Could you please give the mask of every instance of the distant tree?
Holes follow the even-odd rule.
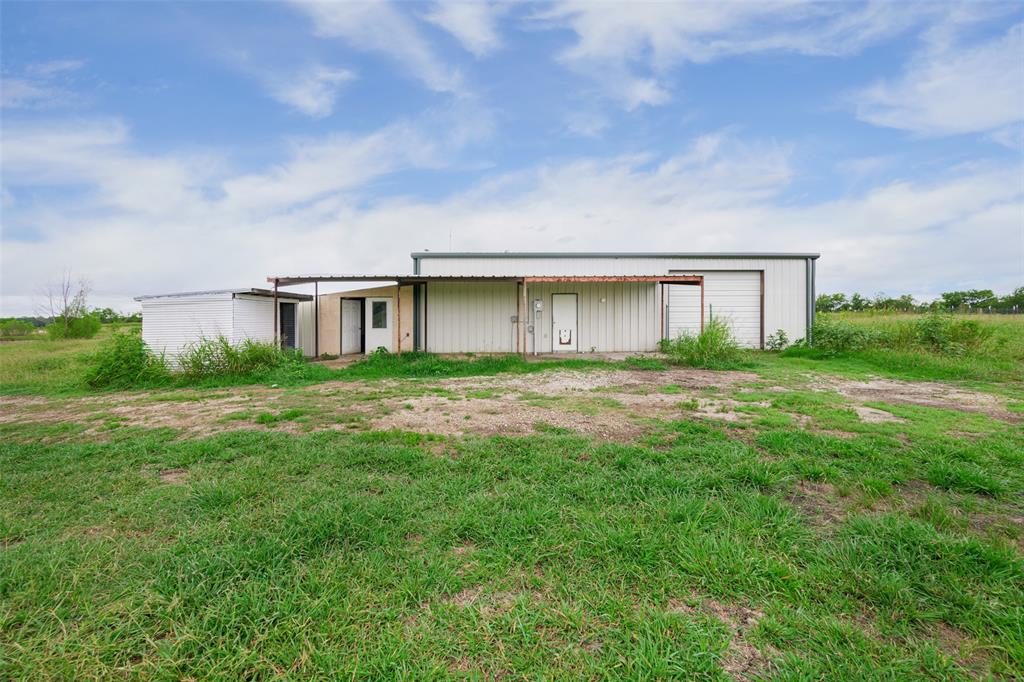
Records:
[[[941,294],[941,305],[944,309],[951,310],[957,310],[965,308],[972,308],[983,307],[995,304],[997,300],[992,290],[984,289],[986,290],[972,290],[948,292]]]
[[[816,311],[825,313],[838,312],[845,309],[848,305],[845,294],[839,293],[834,294],[823,294],[818,296],[816,300]]]
[[[871,307],[871,301],[865,298],[858,293],[854,293],[851,297],[849,303],[848,310],[857,312],[865,310]]]
[[[1015,309],[1019,311],[1024,311],[1024,287],[1019,287],[1010,294],[999,299],[998,305],[1000,309],[1007,310]]]
[[[70,269],[62,273],[59,283],[50,283],[44,290],[43,311],[51,321],[46,332],[53,338],[92,338],[100,329],[100,318],[89,313],[87,303],[90,286],[87,280],[83,278],[74,281]]]

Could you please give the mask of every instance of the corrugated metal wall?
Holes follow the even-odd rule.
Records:
[[[517,285],[513,283],[476,282],[470,283],[431,282],[427,285],[426,302],[426,318],[427,351],[438,353],[479,352],[507,353],[516,351],[516,324],[512,321],[517,312]]]
[[[716,272],[765,271],[764,311],[766,335],[783,328],[791,339],[800,339],[806,335],[807,309],[806,289],[807,263],[803,258],[716,258],[638,257],[533,258],[523,257],[493,258],[446,258],[441,255],[420,259],[420,273],[424,275],[491,275],[495,276],[548,275],[625,275],[694,274],[709,276]]]
[[[551,352],[551,295],[558,293],[573,293],[578,295],[578,341],[580,352],[647,351],[656,349],[661,329],[661,313],[658,302],[658,286],[649,283],[577,284],[536,283],[528,287],[528,306],[531,310],[535,299],[543,300],[544,308],[532,334],[527,334],[526,349],[532,353],[535,338],[538,352]],[[470,282],[430,282],[427,287],[427,350],[440,353],[467,352],[516,352],[520,347],[517,343],[517,325],[513,322],[521,293],[516,283]]]
[[[163,353],[172,362],[184,348],[204,338],[216,338],[221,335],[233,339],[233,316],[232,295],[227,293],[177,298],[147,299],[142,301],[143,325],[142,335],[145,342],[155,353]]]
[[[541,318],[535,321],[535,333],[528,338],[527,351],[532,353],[536,342],[538,353],[552,352],[551,295],[558,293],[575,293],[578,297],[578,347],[580,352],[639,352],[656,350],[660,338],[661,314],[658,298],[659,285],[651,283],[612,283],[590,284],[556,283],[535,283],[528,285],[527,296],[532,309],[534,299],[542,298],[544,307]]]

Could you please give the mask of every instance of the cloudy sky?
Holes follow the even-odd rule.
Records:
[[[93,303],[133,310],[133,295],[261,284],[269,273],[410,271],[412,250],[820,251],[819,291],[911,293],[924,298],[952,288],[983,287],[1003,292],[1024,284],[1024,3],[811,3],[789,0],[774,2],[640,4],[607,2],[499,3],[2,3],[2,314],[32,314],[43,286],[67,268],[93,282]]]

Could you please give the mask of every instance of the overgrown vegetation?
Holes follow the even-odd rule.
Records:
[[[250,376],[261,377],[276,369],[290,367],[294,371],[299,371],[306,364],[300,350],[284,350],[271,343],[259,342],[248,339],[239,344],[233,344],[222,336],[214,339],[203,339],[185,348],[177,357],[177,369],[185,378],[198,379],[214,377]]]
[[[25,337],[35,332],[36,327],[30,322],[24,320],[11,318],[0,321],[0,337],[7,338]]]
[[[170,380],[170,374],[164,358],[151,352],[138,333],[116,332],[99,347],[84,375],[84,383],[92,388],[127,388],[165,384]]]
[[[939,298],[929,302],[919,302],[910,294],[894,297],[881,293],[870,299],[855,292],[849,299],[844,293],[822,294],[816,298],[816,310],[823,313],[875,311],[880,312],[922,312],[931,311],[954,312],[984,311],[999,313],[1024,313],[1024,287],[1019,287],[1007,296],[997,296],[989,289],[945,292]]]
[[[744,352],[732,334],[728,325],[724,320],[715,319],[708,322],[699,334],[683,334],[675,339],[666,339],[661,341],[660,348],[672,364],[711,369],[731,369],[740,365],[744,357]]]
[[[860,325],[835,317],[823,316],[816,321],[812,328],[812,348],[827,355],[871,349],[918,350],[952,356],[960,356],[968,352],[979,353],[993,339],[994,331],[977,320],[958,318],[942,313],[934,312],[919,317],[870,326]]]

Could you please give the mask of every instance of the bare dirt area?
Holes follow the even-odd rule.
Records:
[[[768,401],[735,400],[760,378],[754,373],[677,368],[664,371],[626,370],[590,371],[554,370],[540,373],[458,378],[434,381],[417,379],[364,382],[328,382],[304,388],[241,387],[229,389],[100,395],[74,398],[0,397],[0,422],[82,423],[85,435],[102,440],[109,431],[118,427],[171,428],[188,438],[243,428],[299,432],[321,429],[350,430],[399,430],[442,435],[519,435],[543,431],[569,431],[613,441],[630,442],[651,429],[656,420],[694,418],[727,423],[750,423],[757,408],[769,407]],[[865,402],[903,403],[983,413],[1008,421],[1018,421],[1020,416],[1008,411],[999,397],[940,384],[876,380],[863,382],[816,376],[812,388],[836,392],[849,399],[861,420],[869,423],[906,421],[884,410],[859,404]],[[806,420],[798,421],[800,428],[814,428]]]
[[[818,390],[832,390],[843,396],[859,402],[881,402],[893,404],[906,404],[940,408],[964,412],[981,413],[1003,421],[1020,421],[1021,415],[1008,411],[1002,398],[994,395],[933,382],[911,382],[877,378],[866,381],[858,381],[832,377],[820,377],[811,385]],[[862,413],[861,418],[869,422]]]
[[[760,679],[771,671],[772,665],[767,655],[748,641],[749,634],[757,625],[764,614],[759,611],[741,605],[727,604],[711,599],[700,600],[699,606],[691,605],[698,600],[694,594],[689,601],[677,600],[670,600],[667,610],[688,615],[705,614],[712,616],[718,620],[730,631],[731,639],[722,665],[725,672],[735,680],[749,680]]]

